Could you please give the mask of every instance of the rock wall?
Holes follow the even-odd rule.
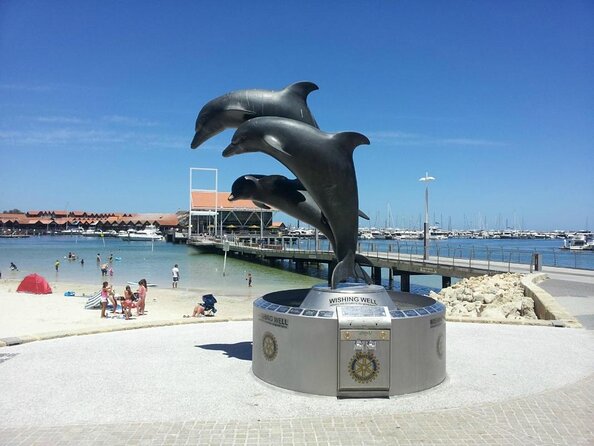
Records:
[[[446,316],[497,319],[521,320],[528,319],[537,319],[534,309],[534,302],[531,298],[524,295],[524,288],[521,282],[522,274],[507,273],[493,276],[482,276],[464,279],[450,287],[442,289],[439,293],[430,292],[430,296],[446,305]]]

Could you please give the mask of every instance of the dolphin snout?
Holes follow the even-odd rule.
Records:
[[[224,149],[223,154],[222,152],[223,157],[228,157],[241,153],[241,147],[232,143],[231,143]]]
[[[198,147],[203,143],[209,138],[208,132],[204,132],[199,130],[195,134],[191,143],[191,148],[194,149]]]
[[[231,193],[228,197],[228,201],[233,201],[237,198]]]

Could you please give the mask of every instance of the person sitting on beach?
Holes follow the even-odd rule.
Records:
[[[130,285],[127,285],[125,289],[122,304],[122,310],[126,320],[129,320],[131,316],[131,309],[136,308],[136,304],[134,302],[134,295],[131,289]]]
[[[18,269],[16,265],[12,262],[11,261],[10,266],[11,271],[18,271]]]
[[[139,297],[137,307],[137,316],[144,315],[145,309],[145,305],[147,290],[147,284],[146,279],[142,279],[138,282],[139,286],[137,292]]]
[[[191,317],[197,317],[200,315],[206,316],[208,315],[213,316],[217,311],[214,306],[217,301],[215,297],[211,294],[203,295],[203,302],[198,303],[194,308],[193,313]],[[189,318],[189,315],[184,315],[183,318]]]
[[[199,302],[194,308],[193,312],[192,317],[197,317],[200,315],[204,315],[204,308]],[[183,316],[186,317],[190,317],[188,316]]]

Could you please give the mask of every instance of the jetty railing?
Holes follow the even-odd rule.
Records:
[[[534,266],[535,255],[539,255],[540,265],[567,268],[594,270],[594,251],[573,251],[549,247],[527,249],[518,247],[484,246],[472,244],[440,243],[430,243],[429,258],[427,262],[432,264],[486,269],[490,271],[501,271],[503,263],[506,271],[511,272],[514,265]],[[295,254],[319,254],[326,257],[332,254],[326,239],[316,240],[311,237],[271,237],[260,240],[255,236],[250,239],[231,237],[224,238],[234,245],[278,251],[289,251]],[[388,241],[360,240],[358,244],[358,252],[363,255],[377,259],[404,261],[419,263],[423,261],[423,247],[422,242],[392,240]]]
[[[521,248],[479,246],[472,244],[431,244],[429,254],[432,261],[436,259],[438,263],[451,261],[455,264],[466,261],[468,266],[472,266],[474,261],[486,261],[488,265],[492,262],[511,264],[531,265],[534,261],[535,254],[540,255],[542,265],[578,269],[594,270],[594,251],[575,251],[549,247],[525,249]],[[399,259],[402,255],[414,256],[423,256],[423,243],[400,242],[395,240],[388,243],[380,243],[369,241],[359,243],[359,251],[380,253],[385,252],[396,252]]]

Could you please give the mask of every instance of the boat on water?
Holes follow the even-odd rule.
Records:
[[[143,230],[137,230],[131,229],[122,234],[122,232],[118,233],[118,237],[123,240],[128,241],[160,241],[164,240],[162,233],[153,225],[147,225]]]
[[[315,231],[312,229],[301,229],[297,228],[297,229],[290,230],[288,233],[288,236],[295,237],[311,237],[315,236]]]
[[[594,234],[590,233],[579,233],[574,235],[574,236],[564,240],[564,243],[561,249],[564,249],[576,251],[594,251]]]

